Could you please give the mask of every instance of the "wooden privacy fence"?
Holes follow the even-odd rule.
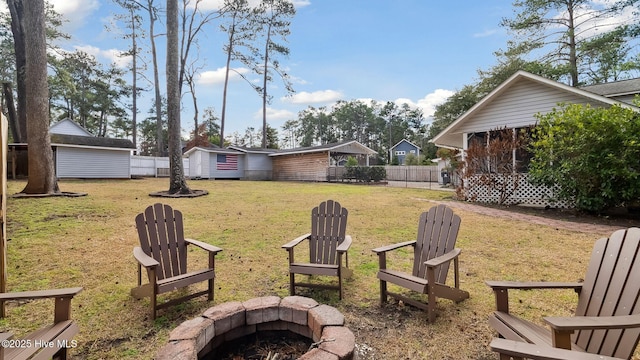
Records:
[[[438,182],[440,174],[438,170],[437,166],[391,166],[383,166],[386,172],[386,176],[385,180],[390,181],[424,182]],[[348,168],[341,166],[335,166],[327,168],[327,181],[339,181],[343,179]]]
[[[386,179],[390,181],[401,181],[424,182],[438,182],[440,174],[438,170],[437,166],[385,166],[387,178]]]

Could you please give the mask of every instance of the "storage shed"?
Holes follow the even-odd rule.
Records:
[[[273,180],[288,181],[327,181],[328,168],[336,164],[341,160],[349,156],[364,156],[366,165],[369,165],[369,156],[378,154],[376,151],[365,146],[356,141],[347,141],[347,142],[327,144],[318,146],[286,150],[282,150],[269,154],[273,162],[272,166],[273,170]]]
[[[54,155],[54,164],[57,178],[93,178],[126,179],[130,178],[130,165],[131,155],[134,148],[133,143],[127,139],[96,137],[70,119],[66,119],[54,124],[50,128],[51,143]],[[27,144],[10,144],[13,176],[19,175],[26,176]]]
[[[189,158],[189,173],[191,178],[200,179],[243,179],[245,170],[245,153],[236,150],[217,147],[194,147],[185,152],[183,156]]]

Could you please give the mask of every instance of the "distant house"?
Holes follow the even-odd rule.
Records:
[[[100,137],[95,137],[88,131],[70,119],[65,119],[53,124],[50,128],[51,143],[54,155],[54,163],[57,178],[130,178],[130,167],[131,155],[134,149],[133,143],[127,139],[120,139]],[[14,162],[13,170],[14,174],[26,176],[26,153],[28,144],[9,144]]]
[[[405,139],[404,139],[399,142],[390,148],[390,158],[393,162],[393,158],[397,158],[400,165],[404,164],[406,156],[412,154],[418,157],[420,156],[420,148],[416,145]]]
[[[573,87],[523,71],[518,71],[477,103],[437,135],[431,141],[438,147],[466,150],[475,142],[482,144],[490,137],[490,133],[497,129],[508,129],[514,132],[525,131],[537,123],[536,114],[545,114],[562,104],[589,104],[594,107],[607,107],[617,105],[639,111],[638,107],[631,105],[633,97],[640,92],[640,79],[636,79],[581,88]],[[518,193],[514,194],[515,202],[539,205],[548,205],[543,199],[549,190],[534,187],[527,182],[525,176],[519,184]],[[477,186],[473,197],[479,201],[491,201],[496,195]],[[523,163],[527,161],[529,154],[516,152],[513,161]]]

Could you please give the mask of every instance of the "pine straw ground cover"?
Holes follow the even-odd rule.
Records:
[[[78,347],[70,351],[74,359],[149,359],[166,343],[170,330],[183,321],[192,318],[214,304],[269,295],[288,296],[287,256],[281,245],[308,231],[310,209],[326,199],[335,199],[349,210],[348,232],[355,239],[348,257],[355,276],[345,284],[345,298],[340,302],[335,291],[314,291],[302,293],[341,310],[354,334],[361,359],[495,359],[487,346],[494,334],[487,324],[487,317],[494,308],[493,294],[484,283],[486,279],[576,281],[583,276],[594,240],[606,234],[572,232],[513,220],[499,219],[455,209],[463,219],[457,245],[461,248],[461,287],[470,292],[471,298],[457,305],[447,300],[439,300],[437,322],[428,325],[424,312],[399,304],[379,305],[379,284],[376,278],[377,258],[370,249],[415,237],[418,215],[433,205],[429,200],[447,199],[451,193],[428,190],[340,184],[231,181],[190,181],[191,188],[209,190],[209,196],[185,199],[159,199],[184,212],[186,236],[217,245],[225,250],[218,256],[215,300],[212,304],[203,297],[160,312],[157,321],[150,320],[149,300],[135,300],[128,294],[136,282],[136,264],[131,251],[138,242],[133,218],[147,206],[160,200],[147,194],[168,188],[167,178],[118,181],[61,181],[62,191],[86,192],[89,196],[77,198],[8,199],[8,282],[10,291],[82,286],[85,290],[72,301],[72,316],[79,324]],[[577,297],[569,290],[531,292],[513,292],[512,311],[535,320],[546,314],[570,315]],[[0,329],[24,333],[52,320],[52,301],[40,301],[23,304],[9,304],[8,317],[0,321]],[[400,251],[388,260],[394,267],[410,269],[410,252]],[[207,262],[204,252],[193,248],[189,256],[195,268]],[[9,194],[21,191],[25,182],[9,182]]]

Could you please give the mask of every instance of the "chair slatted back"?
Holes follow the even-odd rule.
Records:
[[[426,268],[424,262],[438,256],[440,256],[454,249],[461,221],[460,217],[452,212],[452,210],[444,205],[438,205],[421,214],[419,221],[417,240],[414,252],[414,257],[413,276],[426,278]],[[436,282],[441,283],[445,283],[449,267],[448,261],[436,270]]]
[[[337,201],[329,200],[320,204],[312,210],[311,217],[312,228],[309,240],[310,254],[310,263],[337,265],[337,247],[343,242],[345,238],[348,213],[347,209],[342,207]]]
[[[640,314],[640,304],[638,300],[640,295],[640,228],[630,228],[616,231],[608,238],[599,239],[595,244],[576,310],[576,316],[607,316]],[[640,329],[627,329],[623,330],[587,330],[576,332],[573,339],[576,344],[588,352],[620,358],[631,358],[640,338]]]
[[[141,246],[144,252],[160,263],[156,273],[157,280],[168,278],[187,273],[186,262],[187,252],[183,229],[183,218],[181,212],[173,209],[167,205],[157,203],[146,208],[144,212],[137,215],[135,220]]]

